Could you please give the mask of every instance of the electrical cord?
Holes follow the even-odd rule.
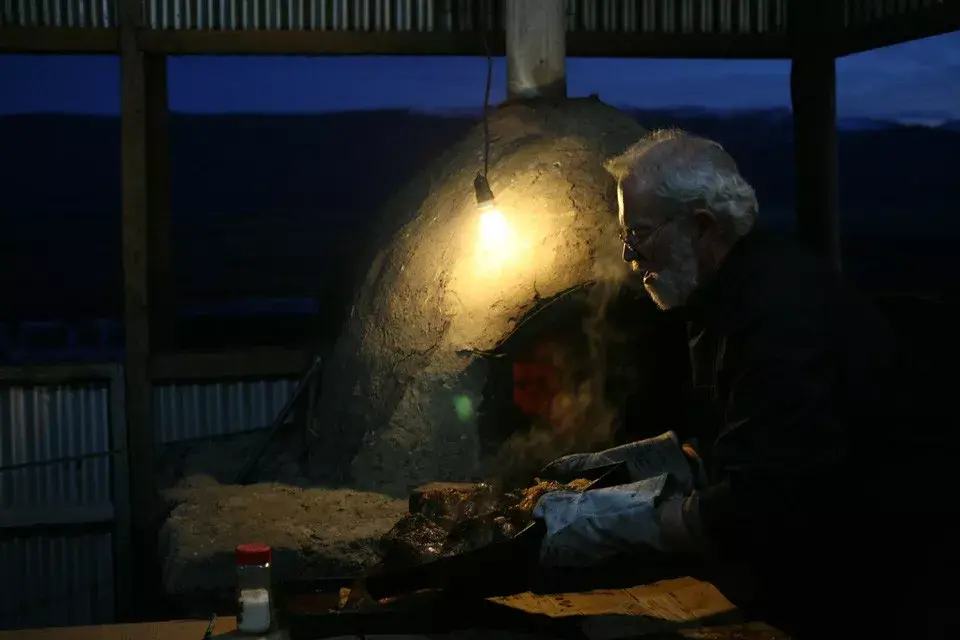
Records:
[[[483,110],[484,147],[483,168],[483,175],[486,179],[489,169],[489,161],[491,142],[489,127],[489,108],[493,67],[493,59],[489,45],[487,25],[485,21],[482,32],[483,43],[486,55],[487,65]]]

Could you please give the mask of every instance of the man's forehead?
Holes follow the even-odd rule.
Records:
[[[635,229],[653,228],[662,222],[663,214],[661,198],[646,198],[640,197],[631,189],[624,190],[622,181],[619,181],[617,187],[619,222],[622,228]]]

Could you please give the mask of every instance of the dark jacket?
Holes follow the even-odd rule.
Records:
[[[880,316],[851,293],[827,264],[791,241],[757,229],[738,241],[713,279],[695,295],[688,309],[689,344],[698,440],[708,473],[709,486],[698,494],[699,527],[706,539],[721,549],[762,562],[800,539],[809,547],[835,543],[835,529],[843,519],[854,520],[849,507],[862,499],[862,439],[884,435],[890,428],[885,419],[897,402],[885,391],[893,361],[892,337]]]

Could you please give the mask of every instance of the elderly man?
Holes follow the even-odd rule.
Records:
[[[884,416],[897,413],[897,400],[886,384],[893,359],[884,324],[846,290],[829,264],[791,242],[755,228],[759,205],[754,191],[721,145],[671,129],[650,134],[608,165],[616,179],[623,254],[660,310],[679,314],[688,324],[692,377],[691,418],[666,426],[679,433],[597,454],[577,454],[553,463],[546,470],[573,469],[611,461],[627,461],[636,482],[618,503],[615,490],[589,498],[599,504],[570,508],[572,496],[547,496],[537,508],[549,527],[543,557],[560,566],[590,564],[590,540],[596,541],[597,560],[625,550],[634,542],[668,553],[742,563],[750,567],[778,608],[802,607],[785,615],[792,624],[822,611],[836,616],[840,598],[895,573],[890,553],[878,564],[880,549],[860,554],[865,548],[907,533],[915,526],[891,517],[892,484],[874,473],[873,484],[862,482],[860,453],[870,453],[862,438],[874,441],[886,430]],[[675,461],[681,438],[699,444],[685,449],[691,472]],[[825,637],[827,630],[818,619],[812,637]],[[845,577],[858,582],[837,587]]]

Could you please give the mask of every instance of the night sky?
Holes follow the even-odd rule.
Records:
[[[180,57],[169,60],[170,104],[174,111],[198,113],[239,112],[294,113],[393,108],[440,110],[476,108],[482,103],[485,60],[478,58],[333,57]],[[644,108],[690,106],[718,109],[750,109],[789,106],[788,62],[774,61],[571,59],[568,64],[569,93],[573,96],[597,93],[609,104]],[[960,118],[960,32],[843,58],[838,63],[838,108],[841,117],[863,117],[932,122]],[[0,115],[35,112],[119,114],[118,58],[110,56],[26,56],[0,55]],[[504,60],[496,60],[493,101],[502,100],[504,93]]]

